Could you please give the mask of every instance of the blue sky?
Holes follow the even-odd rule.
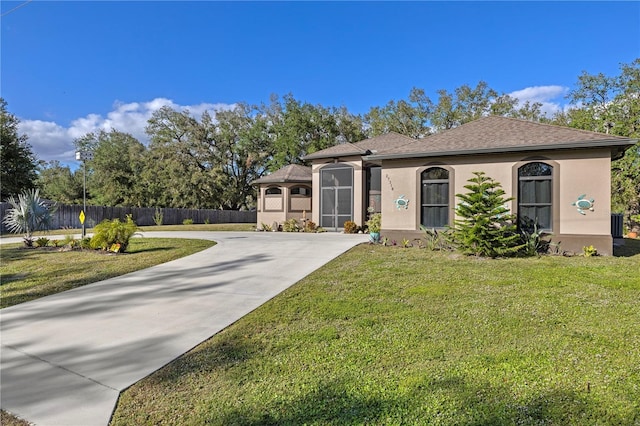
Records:
[[[438,89],[452,90],[464,84],[474,85],[481,79],[500,92],[513,94],[524,100],[542,101],[549,112],[565,107],[564,97],[582,71],[617,75],[620,63],[628,63],[640,56],[640,2],[295,2],[41,1],[2,1],[0,90],[10,110],[22,120],[21,131],[26,133],[39,159],[73,162],[73,139],[100,128],[127,131],[145,141],[144,126],[151,113],[164,104],[196,113],[241,103],[268,103],[270,95],[292,93],[296,99],[326,106],[345,106],[353,113],[366,113],[371,107],[406,98],[412,87],[421,87],[436,102]]]

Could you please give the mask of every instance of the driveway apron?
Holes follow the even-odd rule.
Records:
[[[149,232],[144,237],[194,238],[216,240],[216,246],[190,256],[140,271],[0,310],[1,349],[0,376],[1,408],[37,425],[108,425],[120,392],[173,360],[244,316],[338,255],[367,240],[365,235],[237,232]]]

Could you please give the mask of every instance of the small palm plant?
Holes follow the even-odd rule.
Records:
[[[96,249],[100,248],[104,250],[119,253],[125,252],[129,244],[130,239],[137,233],[138,228],[131,215],[127,215],[124,223],[117,218],[110,220],[106,219],[94,227],[94,234],[90,241],[90,247]]]
[[[53,214],[56,208],[55,206],[50,207],[46,205],[39,195],[39,189],[23,191],[16,199],[13,195],[7,200],[11,206],[3,221],[10,233],[24,233],[24,242],[27,247],[33,246],[33,232],[40,230],[48,231],[52,227],[53,219]]]

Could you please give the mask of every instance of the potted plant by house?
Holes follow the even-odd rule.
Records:
[[[369,219],[366,223],[368,228],[371,243],[375,243],[379,242],[380,238],[381,222],[381,213],[376,213],[371,215]]]

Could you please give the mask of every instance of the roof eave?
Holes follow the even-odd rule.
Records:
[[[288,183],[311,183],[313,179],[309,178],[308,180],[297,179],[281,180],[277,180],[279,179],[273,180],[263,181],[259,179],[255,180],[250,183],[251,185],[266,184]]]
[[[385,160],[444,156],[484,154],[535,151],[561,149],[597,148],[618,147],[626,147],[625,150],[634,145],[638,140],[631,139],[623,140],[617,139],[613,140],[586,141],[580,142],[559,144],[519,146],[491,148],[482,148],[466,150],[438,151],[406,153],[384,154],[363,156],[363,160]]]
[[[371,152],[367,150],[367,151],[350,152],[342,153],[327,154],[315,156],[316,155],[312,154],[301,158],[305,161],[310,161],[320,159],[333,158],[337,159],[338,158],[358,156],[363,156],[367,155]]]

